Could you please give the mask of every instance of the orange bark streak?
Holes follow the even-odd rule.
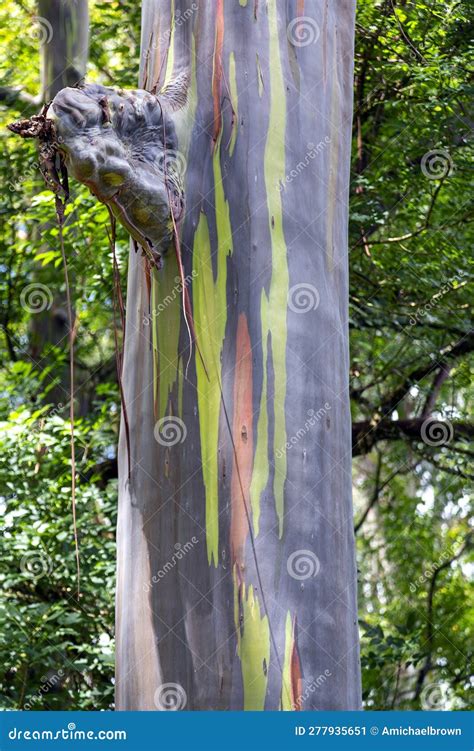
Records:
[[[215,148],[222,124],[221,107],[221,89],[223,72],[222,57],[222,53],[224,33],[224,13],[223,0],[217,0],[215,46],[214,50],[212,90],[214,107],[213,142]]]
[[[293,621],[292,645],[290,667],[291,691],[291,697],[293,709],[297,711],[301,711],[301,704],[299,700],[302,694],[302,678],[301,667],[296,640],[296,615]]]

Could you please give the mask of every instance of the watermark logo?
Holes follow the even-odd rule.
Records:
[[[318,155],[322,153],[327,146],[331,143],[331,139],[329,136],[325,136],[324,140],[319,141],[316,145],[310,141],[307,145],[308,150],[306,152],[303,159],[298,162],[284,178],[278,182],[278,190],[282,191],[308,167],[312,160],[314,160]]]
[[[296,47],[305,47],[318,41],[320,34],[320,28],[313,18],[306,16],[299,16],[291,21],[287,27],[287,37],[290,43]]]
[[[180,151],[172,149],[164,149],[159,155],[156,161],[156,165],[160,173],[166,175],[177,176],[182,179],[185,175],[187,164],[186,158]]]
[[[154,697],[154,703],[158,710],[163,711],[176,711],[183,710],[187,703],[187,696],[185,690],[180,684],[174,683],[164,683],[159,686],[155,692]]]
[[[161,418],[155,425],[154,430],[154,436],[157,442],[163,446],[170,447],[185,441],[187,434],[187,429],[184,421],[177,417],[170,416]]]
[[[46,414],[42,416],[33,424],[32,429],[33,433],[39,433],[43,430],[46,420],[58,416],[65,407],[63,403],[59,402],[55,407],[50,410]]]
[[[27,553],[23,556],[20,562],[20,569],[23,574],[33,579],[37,580],[50,574],[53,568],[53,563],[51,558],[44,552],[35,550]]]
[[[427,581],[431,579],[439,567],[448,560],[453,558],[456,550],[462,542],[462,537],[460,537],[452,543],[449,548],[442,553],[438,558],[436,562],[430,564],[416,580],[410,583],[410,592],[414,593]]]
[[[453,161],[448,151],[441,149],[436,149],[425,153],[422,158],[421,163],[421,170],[424,176],[430,179],[441,179],[452,174],[454,167]]]
[[[304,425],[298,429],[296,433],[290,437],[283,447],[275,450],[275,458],[281,458],[285,453],[293,448],[327,413],[331,409],[331,405],[327,401],[325,404],[315,412],[314,408],[307,410],[308,417],[305,421]]]
[[[442,684],[436,683],[426,684],[420,695],[420,702],[423,709],[429,711],[436,711],[445,708],[447,698],[447,690]]]
[[[61,669],[47,677],[43,675],[41,678],[41,685],[35,694],[29,698],[27,702],[23,706],[23,710],[30,710],[38,702],[52,689],[62,682],[62,680],[65,674],[63,670]]]
[[[452,423],[448,420],[441,420],[431,417],[424,421],[421,427],[421,437],[424,443],[431,446],[441,446],[447,444],[452,440],[454,433],[454,429]]]
[[[320,562],[317,556],[312,551],[305,549],[301,549],[292,553],[287,560],[287,570],[290,576],[297,580],[307,580],[305,579],[316,577],[320,570]]]
[[[307,283],[299,283],[289,288],[287,300],[289,309],[298,314],[303,314],[318,308],[320,301],[320,296],[318,290],[314,285]]]
[[[53,302],[53,296],[51,290],[46,285],[34,282],[24,287],[20,295],[20,302],[22,307],[31,314],[37,314],[50,309]]]
[[[175,276],[175,284],[170,292],[159,302],[151,313],[144,316],[142,321],[144,326],[149,326],[155,318],[156,318],[170,306],[176,299],[180,299],[183,291],[183,287],[188,287],[194,278],[197,277],[197,271],[193,270],[191,274],[186,275],[184,278],[184,286],[180,276]]]
[[[177,564],[181,560],[185,557],[187,553],[191,551],[195,545],[199,542],[197,538],[194,535],[189,542],[188,540],[183,546],[180,542],[175,544],[175,551],[171,557],[151,579],[151,582],[144,585],[143,589],[145,592],[149,592],[154,584],[159,583]]]
[[[461,271],[452,278],[444,282],[444,283],[430,299],[430,300],[416,310],[410,317],[409,322],[410,326],[413,326],[433,310],[444,296],[456,288],[455,281],[459,284],[463,283],[462,279],[465,275],[464,271]]]
[[[332,676],[331,670],[327,669],[315,678],[310,678],[302,694],[297,697],[291,706],[292,710],[297,711],[302,709],[304,703],[307,699],[326,683],[327,679]]]
[[[53,37],[53,29],[51,24],[48,19],[40,16],[33,16],[34,25],[29,30],[29,36],[38,42],[40,46],[50,43]]]
[[[178,29],[185,23],[192,18],[193,14],[197,11],[199,6],[195,0],[190,6],[183,11],[177,9],[172,19],[171,28]],[[159,48],[162,44],[169,45],[170,32],[167,31],[152,41],[151,50],[154,51]]]
[[[39,163],[35,161],[30,161],[25,169],[23,174],[16,176],[15,181],[11,180],[8,184],[8,189],[12,192],[16,192],[22,189],[23,183],[36,177],[37,173],[40,169]]]

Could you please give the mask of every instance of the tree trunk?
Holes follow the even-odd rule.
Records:
[[[38,16],[36,20],[40,45],[41,89],[39,105],[51,100],[64,87],[76,85],[85,77],[88,59],[89,27],[88,0],[38,0]],[[37,266],[34,284],[38,289],[47,287],[54,298],[50,308],[32,316],[30,331],[30,354],[45,368],[51,366],[51,359],[44,351],[49,345],[67,351],[69,328],[65,293],[54,292],[63,284],[64,272],[62,268],[58,270],[51,267]],[[55,369],[55,376],[58,380],[58,384],[52,388],[47,397],[48,402],[57,405],[63,405],[68,401],[69,383],[69,367],[67,363],[59,370]]]
[[[123,380],[131,443],[131,479],[123,424],[119,453],[120,489],[118,539],[117,646],[116,704],[118,709],[304,709],[347,710],[361,707],[351,486],[351,431],[348,391],[347,207],[351,132],[354,8],[352,0],[202,2],[144,0],[140,86],[173,96],[188,79],[188,103],[175,111],[179,152],[169,155],[172,170],[184,168],[186,210],[179,231],[200,356],[195,347],[188,367],[189,349],[174,254],[167,253],[162,271],[154,271],[149,295],[143,257],[131,251],[127,299],[127,326]]]
[[[69,86],[74,86],[85,77],[88,57],[89,31],[88,0],[38,0],[38,11],[39,37],[41,44],[41,71],[42,101],[49,101],[62,89]]]

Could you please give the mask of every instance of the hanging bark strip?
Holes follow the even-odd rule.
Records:
[[[77,596],[80,597],[80,561],[77,526],[76,503],[76,473],[75,450],[75,421],[74,396],[75,398],[74,361],[75,320],[73,320],[70,288],[67,259],[65,251],[63,227],[64,221],[64,212],[65,200],[64,204],[56,193],[55,199],[61,252],[63,262],[66,292],[66,296],[69,331],[69,356],[70,378],[70,436],[71,458],[71,479],[72,509],[74,541],[77,575]]]
[[[173,227],[173,241],[178,269],[180,277],[182,289],[182,311],[188,335],[189,345],[189,353],[184,375],[187,377],[189,365],[192,358],[193,342],[198,353],[207,376],[209,378],[205,363],[197,341],[192,312],[192,308],[186,281],[182,258],[181,247],[175,215],[175,205],[171,195],[168,169],[166,139],[166,121],[163,119],[164,137],[164,155],[163,166],[171,218]],[[182,208],[178,206],[178,219],[182,213]]]
[[[61,254],[63,263],[66,292],[66,303],[68,319],[69,335],[70,408],[71,483],[73,530],[77,577],[77,594],[80,598],[80,560],[77,525],[76,504],[76,468],[75,453],[74,368],[74,344],[76,329],[73,317],[67,259],[65,249],[63,228],[64,224],[64,209],[69,196],[68,174],[67,169],[59,149],[54,125],[47,115],[51,103],[46,103],[42,109],[40,114],[7,126],[10,130],[24,138],[36,138],[39,142],[39,167],[47,186],[51,189],[55,196],[55,206],[58,226]]]

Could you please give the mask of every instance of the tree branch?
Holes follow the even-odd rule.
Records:
[[[392,392],[389,396],[384,399],[380,408],[381,415],[390,415],[408,392],[411,387],[442,366],[444,366],[452,360],[474,351],[474,331],[471,331],[453,345],[449,345],[441,350],[439,355],[435,361],[431,361],[417,368],[407,375],[401,385]]]
[[[8,106],[19,104],[32,110],[35,110],[39,108],[41,104],[41,97],[32,95],[22,89],[22,88],[6,86],[0,86],[0,102],[5,104]]]
[[[440,573],[451,566],[453,562],[460,558],[470,543],[470,535],[468,535],[462,545],[458,552],[447,560],[436,566],[431,577],[429,586],[427,604],[427,624],[426,641],[428,646],[428,650],[423,665],[418,674],[415,690],[414,699],[416,700],[420,697],[424,682],[427,675],[433,667],[432,661],[432,657],[434,645],[434,626],[433,622],[434,602],[437,580]]]
[[[425,418],[397,420],[383,419],[377,422],[368,420],[352,423],[352,437],[353,445],[352,456],[364,455],[370,452],[377,443],[383,440],[393,441],[406,439],[422,441],[422,426],[426,422]],[[474,440],[474,423],[461,421],[451,422],[453,433],[450,443],[459,440]]]

